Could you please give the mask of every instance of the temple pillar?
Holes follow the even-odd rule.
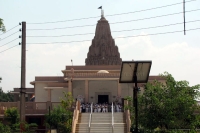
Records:
[[[85,101],[86,103],[89,102],[89,98],[88,100],[89,96],[89,91],[88,80],[85,80]]]
[[[46,101],[51,101],[51,89],[46,90],[48,91],[48,100]]]
[[[118,97],[121,96],[121,83],[120,85],[119,80],[117,80],[118,84],[117,93]]]
[[[72,83],[70,79],[68,82],[68,92],[71,92],[72,94]]]

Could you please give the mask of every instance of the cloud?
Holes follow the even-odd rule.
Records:
[[[160,73],[164,73],[162,72],[167,71],[170,73],[178,80],[186,80],[190,82],[190,85],[200,84],[198,77],[200,77],[200,70],[198,69],[200,66],[200,55],[199,57],[200,48],[195,48],[191,46],[186,42],[175,42],[167,45],[161,44],[158,46],[154,44],[151,40],[150,36],[143,36],[139,37],[126,39],[121,39],[118,43],[119,49],[123,60],[152,60],[151,75],[157,75]],[[146,33],[141,33],[142,36]]]
[[[114,39],[119,48],[120,55],[123,60],[152,60],[151,75],[157,75],[166,71],[170,73],[174,76],[176,80],[186,80],[190,82],[190,85],[194,85],[199,83],[200,71],[198,68],[200,68],[200,55],[199,57],[200,48],[198,47],[195,48],[186,42],[174,42],[166,45],[162,44],[157,45],[152,41],[150,36],[146,33],[141,33],[141,35],[148,35],[146,36],[136,37],[130,38],[126,38]],[[27,75],[26,86],[31,88],[30,82],[33,81],[35,76],[62,76],[61,70],[64,70],[66,65],[71,65],[71,59],[73,59],[73,65],[84,65],[88,50],[92,42],[83,42],[81,43],[59,44],[37,44],[27,45],[27,57],[26,64],[27,62],[26,77]],[[4,79],[0,85],[4,91],[11,90],[15,87],[20,87],[20,82],[21,50],[20,46],[9,50],[5,52],[0,55],[0,76]],[[5,49],[9,47],[4,47]]]
[[[66,65],[71,65],[71,60],[72,58],[75,63],[74,64],[84,65],[84,58],[85,58],[88,51],[89,43],[87,42],[83,42],[85,43],[73,44],[41,44],[37,44],[27,45],[26,64],[27,68],[26,69],[26,78],[27,76],[26,85],[28,87],[30,87],[30,81],[33,81],[35,76],[55,76],[62,75],[61,70],[64,70]],[[0,59],[0,75],[3,79],[2,83],[0,85],[3,89],[5,91],[9,90],[13,90],[14,87],[20,87],[20,80],[21,74],[20,76],[21,67],[20,69],[21,63],[21,46],[14,48],[7,51],[1,54]],[[8,47],[4,47],[4,49],[10,48]]]

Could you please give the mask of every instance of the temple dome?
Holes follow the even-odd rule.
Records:
[[[110,73],[106,70],[100,70],[96,73]]]

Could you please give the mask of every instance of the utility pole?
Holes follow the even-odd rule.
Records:
[[[21,52],[21,80],[20,95],[20,119],[21,123],[23,121],[25,121],[25,99],[26,87],[25,83],[26,85],[26,22],[22,22],[22,45],[21,49],[22,47]]]
[[[184,25],[184,35],[186,35],[185,20],[185,0],[183,0],[183,13]]]

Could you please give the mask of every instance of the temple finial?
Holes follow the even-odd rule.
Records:
[[[101,6],[97,9],[101,9],[101,18],[104,17],[104,12],[102,8],[102,6]]]
[[[101,9],[101,18],[105,17],[104,16],[104,11],[105,10]]]

